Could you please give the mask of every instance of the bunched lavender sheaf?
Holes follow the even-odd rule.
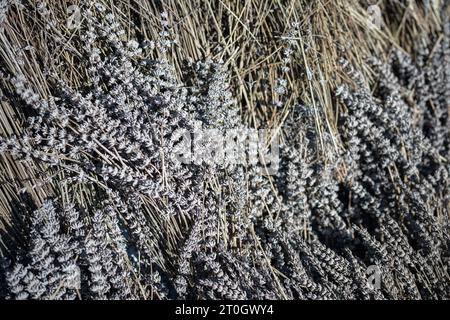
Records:
[[[20,299],[74,299],[80,297],[99,299],[132,298],[131,291],[133,287],[130,283],[123,237],[118,231],[117,219],[112,212],[112,208],[107,206],[100,210],[96,210],[92,218],[92,228],[87,229],[82,215],[71,205],[62,209],[55,201],[47,200],[40,209],[33,212],[31,222],[29,245],[24,254],[18,257],[18,261],[10,267],[6,275],[7,284],[10,291],[9,298]]]
[[[74,86],[53,71],[46,70],[50,92],[40,93],[20,67],[6,64],[0,68],[5,98],[19,103],[22,114],[27,117],[22,135],[1,135],[0,148],[2,155],[32,166],[38,163],[43,169],[41,185],[32,188],[48,187],[52,194],[37,205],[23,201],[19,214],[22,239],[12,244],[0,267],[0,295],[9,299],[450,299],[450,238],[449,234],[450,166],[450,23],[444,24],[442,36],[433,48],[419,47],[413,56],[394,49],[386,62],[372,57],[369,61],[375,75],[375,84],[370,84],[351,62],[341,59],[338,70],[351,80],[352,85],[343,83],[336,89],[335,96],[342,108],[338,118],[339,141],[328,132],[318,133],[315,122],[326,117],[318,99],[313,106],[297,100],[281,129],[278,173],[268,176],[263,163],[226,165],[208,157],[209,148],[216,143],[214,137],[200,134],[212,129],[220,136],[251,130],[241,119],[225,62],[206,59],[175,65],[168,53],[176,41],[171,40],[169,14],[162,12],[160,38],[153,41],[130,40],[115,16],[100,4],[83,9],[79,48],[80,64],[86,71],[84,83]],[[192,161],[182,161],[179,152],[180,132],[197,133],[192,142]],[[275,89],[277,108],[289,100],[287,79],[279,78]],[[295,45],[295,36],[291,30],[281,70],[287,73]],[[331,151],[321,158],[319,146]],[[155,50],[167,58],[154,58]],[[232,139],[243,142],[239,134]]]

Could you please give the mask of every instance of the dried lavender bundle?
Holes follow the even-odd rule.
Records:
[[[0,294],[10,299],[444,299],[450,297],[449,215],[450,135],[449,115],[450,91],[450,23],[444,24],[443,35],[433,48],[420,47],[411,56],[394,49],[387,60],[369,59],[375,75],[373,85],[348,61],[342,59],[340,70],[353,83],[338,86],[336,96],[342,108],[337,125],[339,138],[317,130],[318,121],[325,123],[326,115],[319,99],[311,106],[300,101],[293,106],[282,127],[278,171],[270,176],[261,162],[228,163],[211,156],[211,149],[222,136],[242,145],[251,129],[243,123],[230,86],[227,64],[209,59],[177,65],[168,58],[151,58],[156,49],[166,56],[176,41],[172,39],[168,12],[162,12],[160,38],[150,42],[128,39],[117,18],[100,4],[87,9],[83,7],[78,53],[85,57],[78,61],[87,73],[82,84],[75,87],[48,70],[44,73],[51,90],[45,95],[37,91],[28,75],[9,65],[1,66],[4,98],[20,102],[20,110],[27,118],[21,135],[0,135],[0,153],[29,165],[38,164],[45,168],[41,187],[45,185],[55,194],[36,208],[24,201],[26,227],[22,229],[25,242],[16,245],[11,256],[1,260]],[[299,26],[295,23],[283,50],[281,70],[284,74],[290,70],[296,43],[294,32]],[[277,78],[274,104],[282,108],[290,99],[288,79]],[[192,138],[188,154],[181,156],[180,141],[186,133]],[[8,0],[0,3],[0,29],[8,4]],[[42,3],[38,15],[50,17],[51,13]],[[331,150],[324,157],[319,149]]]

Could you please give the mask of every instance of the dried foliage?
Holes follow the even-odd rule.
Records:
[[[1,209],[0,222],[0,296],[12,299],[447,299],[450,295],[449,177],[450,173],[450,23],[443,3],[404,8],[396,2],[381,1],[382,10],[393,19],[381,29],[364,27],[364,6],[355,1],[305,2],[299,0],[277,9],[271,1],[261,1],[252,19],[246,5],[223,2],[168,2],[161,8],[147,0],[137,10],[128,12],[132,7],[89,1],[80,3],[80,22],[74,30],[60,22],[66,9],[64,2],[24,1],[20,3],[0,2]],[[215,139],[200,133],[212,129],[222,137],[233,131],[238,143],[249,129],[270,128],[280,136],[279,168],[275,175],[267,175],[264,164],[219,164],[206,156]],[[190,163],[180,161],[178,146],[180,130],[199,134],[193,141],[194,157]],[[40,31],[32,41],[27,39],[31,24]],[[208,20],[213,29],[196,24]],[[188,12],[194,4],[204,10]],[[331,33],[334,39],[313,35]],[[360,31],[371,35],[370,40],[360,36]],[[341,48],[345,39],[354,46]],[[155,12],[153,21],[143,12]],[[405,13],[404,19],[396,20],[400,12]],[[379,275],[379,286],[372,280]]]

